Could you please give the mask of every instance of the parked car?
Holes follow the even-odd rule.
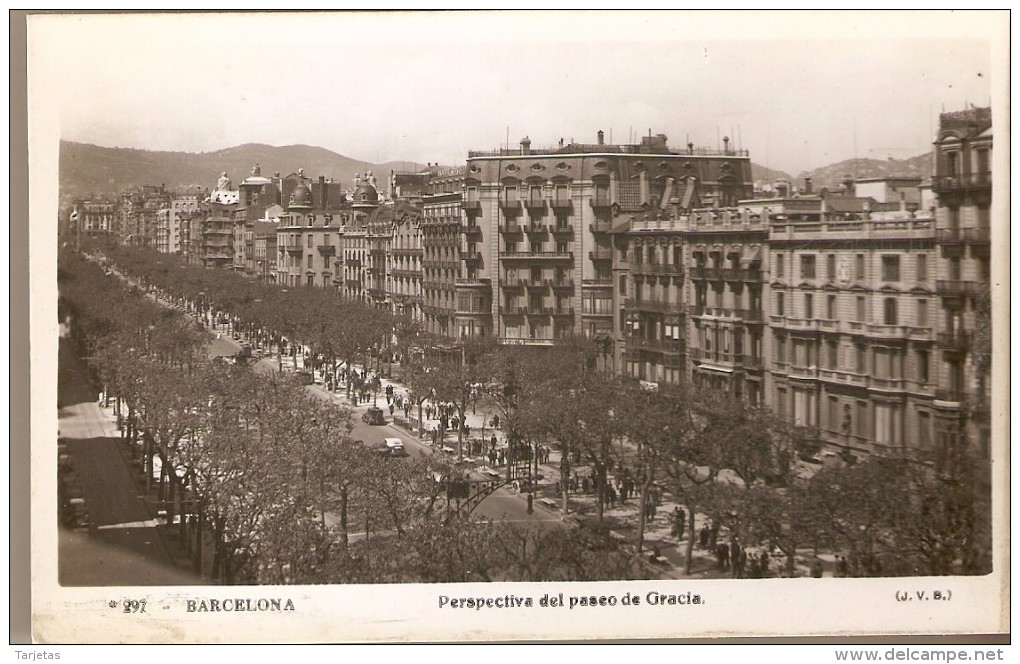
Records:
[[[398,438],[385,438],[385,447],[390,451],[390,456],[401,457],[405,457],[409,455],[405,448],[403,441]]]
[[[62,520],[65,526],[72,528],[83,528],[88,526],[88,514],[84,498],[77,497],[70,499],[65,503],[62,516]]]
[[[371,407],[363,414],[362,418],[363,422],[372,425],[382,425],[386,423],[383,409],[376,407]]]

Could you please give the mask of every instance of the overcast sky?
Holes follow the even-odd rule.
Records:
[[[490,149],[528,135],[536,147],[553,145],[560,139],[594,142],[599,128],[617,144],[647,133],[665,133],[676,148],[690,140],[699,146],[716,147],[724,134],[751,152],[752,161],[794,174],[851,157],[908,158],[929,150],[939,111],[991,104],[993,74],[1004,75],[1004,66],[993,62],[991,34],[1004,19],[981,14],[871,13],[626,13],[520,12],[473,14],[302,14],[165,15],[42,17],[30,26],[30,79],[51,92],[59,109],[61,138],[102,145],[164,150],[211,151],[247,142],[317,145],[362,160],[462,163],[468,149]]]

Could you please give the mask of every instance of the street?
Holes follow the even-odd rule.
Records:
[[[58,377],[59,431],[71,457],[89,513],[90,528],[73,530],[60,526],[58,533],[58,577],[61,584],[75,586],[132,585],[186,585],[208,583],[200,578],[177,567],[166,549],[140,489],[127,464],[126,453],[114,425],[98,406],[96,396],[87,383],[82,366],[65,338],[60,340]]]
[[[500,519],[517,522],[562,524],[559,514],[536,503],[533,514],[527,514],[526,496],[517,494],[509,488],[502,488],[486,498],[473,512],[475,516],[495,520]],[[433,454],[432,448],[424,444],[401,428],[393,425],[387,412],[387,424],[374,426],[363,423],[361,416],[372,403],[352,406],[354,427],[350,436],[356,440],[361,440],[370,447],[383,443],[386,438],[400,437],[410,454],[425,456]],[[210,344],[210,356],[231,356],[241,348],[240,343],[226,334],[222,334]],[[331,394],[317,384],[306,386],[309,393],[322,400],[345,404],[347,399]],[[275,358],[265,357],[254,363],[253,369],[260,373],[275,373],[279,371],[279,363]],[[481,475],[476,475],[473,479],[484,479]],[[380,403],[385,407],[385,399],[381,398]]]

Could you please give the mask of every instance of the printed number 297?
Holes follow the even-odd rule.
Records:
[[[122,602],[124,613],[141,613],[145,612],[146,600],[136,600],[126,599]]]

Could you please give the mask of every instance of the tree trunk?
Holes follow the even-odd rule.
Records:
[[[693,550],[695,535],[695,510],[693,505],[688,500],[687,505],[688,511],[688,529],[689,533],[687,542],[686,551],[684,571],[685,575],[690,575],[692,566]]]
[[[340,521],[341,541],[345,549],[349,547],[348,524],[348,491],[346,487],[342,487],[340,490]]]
[[[637,552],[641,553],[643,549],[643,544],[646,521],[646,514],[647,502],[649,498],[648,494],[651,483],[650,474],[646,473],[646,480],[642,482],[639,500],[639,514],[638,531]]]

